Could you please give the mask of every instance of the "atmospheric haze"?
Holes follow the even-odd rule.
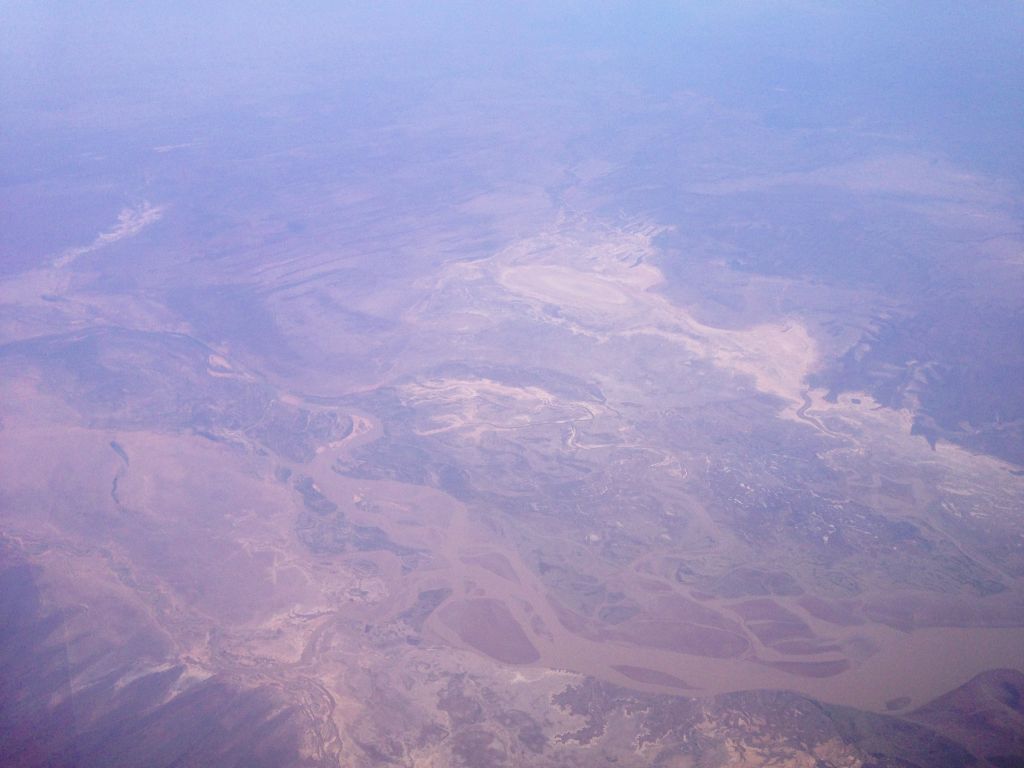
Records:
[[[0,751],[0,765],[15,767],[303,766],[935,767],[1024,766],[1024,6],[1017,2],[722,2],[702,3],[82,3],[0,4]]]

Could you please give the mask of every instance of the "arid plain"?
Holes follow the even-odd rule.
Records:
[[[206,68],[159,99],[125,88],[105,110],[71,109],[99,95],[24,96],[14,139],[0,139],[6,163],[0,278],[0,764],[15,766],[751,766],[885,768],[1019,765],[1024,756],[1024,357],[1020,334],[1024,273],[1019,184],[852,101],[827,122],[780,85],[730,97],[731,81],[685,85],[632,66],[534,39],[529,66],[452,42],[479,70],[382,44],[375,26],[330,49],[338,66],[291,60]]]
[[[809,380],[835,342],[822,336],[820,316],[790,314],[734,329],[709,325],[663,293],[656,228],[629,223],[619,229],[561,217],[548,231],[471,261],[445,260],[387,299],[401,307],[386,324],[347,323],[352,338],[338,337],[331,308],[355,303],[331,285],[337,262],[300,256],[248,266],[288,344],[310,348],[290,376],[257,367],[258,356],[230,339],[202,340],[182,321],[168,329],[160,305],[125,296],[113,304],[140,327],[102,320],[107,298],[74,286],[89,275],[81,255],[6,281],[45,284],[48,293],[8,299],[22,324],[83,324],[80,331],[30,335],[5,347],[4,449],[5,558],[28,568],[40,598],[33,652],[58,652],[64,703],[75,712],[101,679],[126,692],[159,684],[157,691],[131,693],[156,712],[219,680],[245,691],[273,691],[275,710],[300,721],[301,751],[312,762],[442,764],[460,760],[472,765],[596,759],[592,744],[641,765],[668,745],[623,734],[648,728],[642,719],[597,727],[572,703],[583,687],[602,686],[629,711],[650,699],[699,703],[704,737],[722,750],[765,749],[790,758],[836,749],[853,762],[860,747],[826,732],[814,747],[790,745],[766,723],[737,735],[715,718],[723,695],[765,690],[913,721],[921,706],[993,669],[1024,669],[1019,513],[1024,478],[1006,461],[912,435],[907,412],[879,406],[867,392],[827,396]],[[339,355],[338,345],[398,351],[373,366]],[[332,362],[318,373],[337,387],[310,386],[306,371],[314,354]],[[371,314],[379,296],[366,290],[359,310]]]

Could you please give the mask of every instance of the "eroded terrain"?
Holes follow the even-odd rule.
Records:
[[[271,89],[233,107],[177,123],[139,101],[122,154],[64,156],[63,127],[38,139],[75,171],[14,157],[3,191],[13,211],[48,211],[13,222],[0,270],[0,755],[3,765],[612,766],[1013,766],[1024,758],[1024,428],[1020,198],[1014,183],[862,122],[795,130],[688,88],[650,95],[582,69],[571,85],[544,77],[543,98],[499,74],[390,86],[387,98],[311,85],[285,98]],[[54,225],[67,199],[78,214]],[[613,139],[592,133],[608,119]]]
[[[104,734],[119,707],[138,706],[160,724],[193,697],[214,710],[222,696],[240,697],[287,732],[310,762],[442,764],[589,764],[612,752],[628,764],[719,757],[734,764],[801,755],[855,764],[872,749],[849,734],[858,718],[906,716],[991,669],[1024,667],[1024,566],[1019,519],[1024,477],[999,459],[915,437],[904,413],[881,407],[866,392],[830,399],[807,382],[822,355],[808,320],[793,316],[740,329],[714,328],[664,296],[651,230],[590,234],[570,225],[468,264],[445,263],[394,328],[365,332],[405,337],[405,351],[378,386],[316,396],[183,331],[100,326],[12,341],[4,347],[4,556],[13,590],[35,593],[30,622],[10,629],[14,648],[28,642],[65,693],[36,701],[40,719],[112,685],[115,695],[76,730]],[[970,746],[950,743],[920,719],[914,749],[937,750],[936,764],[958,764]],[[824,701],[807,741],[771,718]],[[445,337],[454,355],[440,363],[428,358],[436,338]],[[766,719],[753,729],[732,725],[734,711]],[[519,351],[494,341],[514,336],[531,342]]]

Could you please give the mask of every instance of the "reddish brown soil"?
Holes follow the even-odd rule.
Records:
[[[740,631],[739,625],[725,617],[715,609],[678,595],[660,598],[656,602],[656,608],[654,612],[659,618],[670,619],[736,631]]]
[[[753,599],[730,607],[746,621],[798,622],[800,622],[799,618],[793,613],[784,608],[774,601],[769,599]]]
[[[628,642],[643,646],[702,656],[721,658],[732,658],[740,655],[748,649],[749,643],[744,637],[727,630],[687,623],[647,619],[632,622],[628,626],[606,633],[609,639]]]
[[[489,598],[475,598],[450,603],[439,612],[440,620],[458,635],[463,642],[497,660],[509,664],[527,664],[539,660],[539,653],[503,602]]]
[[[716,658],[731,658],[739,656],[749,648],[749,643],[738,624],[727,620],[715,611],[683,598],[659,600],[659,615],[669,618],[655,618],[648,612],[623,625],[612,627],[600,624],[565,608],[552,600],[559,621],[568,631],[599,642],[610,641],[624,642],[640,646]],[[677,616],[693,616],[706,621],[700,624],[681,620],[672,620]]]
[[[807,640],[797,639],[777,642],[771,646],[776,652],[794,655],[805,655],[827,653],[838,653],[843,650],[838,644],[825,641],[817,638],[812,640]]]
[[[855,605],[849,601],[830,601],[812,596],[803,596],[799,602],[800,606],[814,617],[826,622],[840,626],[856,626],[864,624],[864,619],[857,615]]]
[[[461,558],[464,563],[481,567],[493,573],[498,576],[516,584],[520,583],[518,576],[508,560],[504,555],[494,552],[489,552],[484,554],[469,556],[465,556]]]
[[[849,662],[844,660],[806,662],[790,661],[761,662],[766,666],[791,674],[803,677],[810,677],[819,678],[835,676],[849,669]]]
[[[681,679],[671,674],[648,668],[628,665],[613,665],[612,669],[635,681],[648,684],[667,686],[686,689],[694,688]]]
[[[901,595],[897,597],[892,596],[876,597],[866,602],[863,609],[864,615],[873,621],[906,631],[926,627],[1015,627],[1024,624],[1021,613],[1021,603],[1012,596],[1002,599],[1002,595],[984,602],[962,598],[950,598],[946,596],[924,595]]]

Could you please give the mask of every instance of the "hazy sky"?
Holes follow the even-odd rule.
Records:
[[[206,3],[3,3],[0,42],[6,156],[22,130],[85,128],[100,121],[95,112],[143,100],[161,106],[162,120],[186,120],[206,111],[229,108],[231,101],[318,92],[342,82],[368,89],[390,88],[396,101],[409,90],[449,78],[495,77],[509,79],[537,94],[570,92],[577,78],[624,77],[655,99],[675,89],[695,89],[793,128],[859,121],[878,130],[911,131],[954,158],[1020,179],[1024,142],[1014,140],[1024,119],[1024,2],[928,2],[515,3],[501,4],[455,3],[224,3],[213,9]]]

